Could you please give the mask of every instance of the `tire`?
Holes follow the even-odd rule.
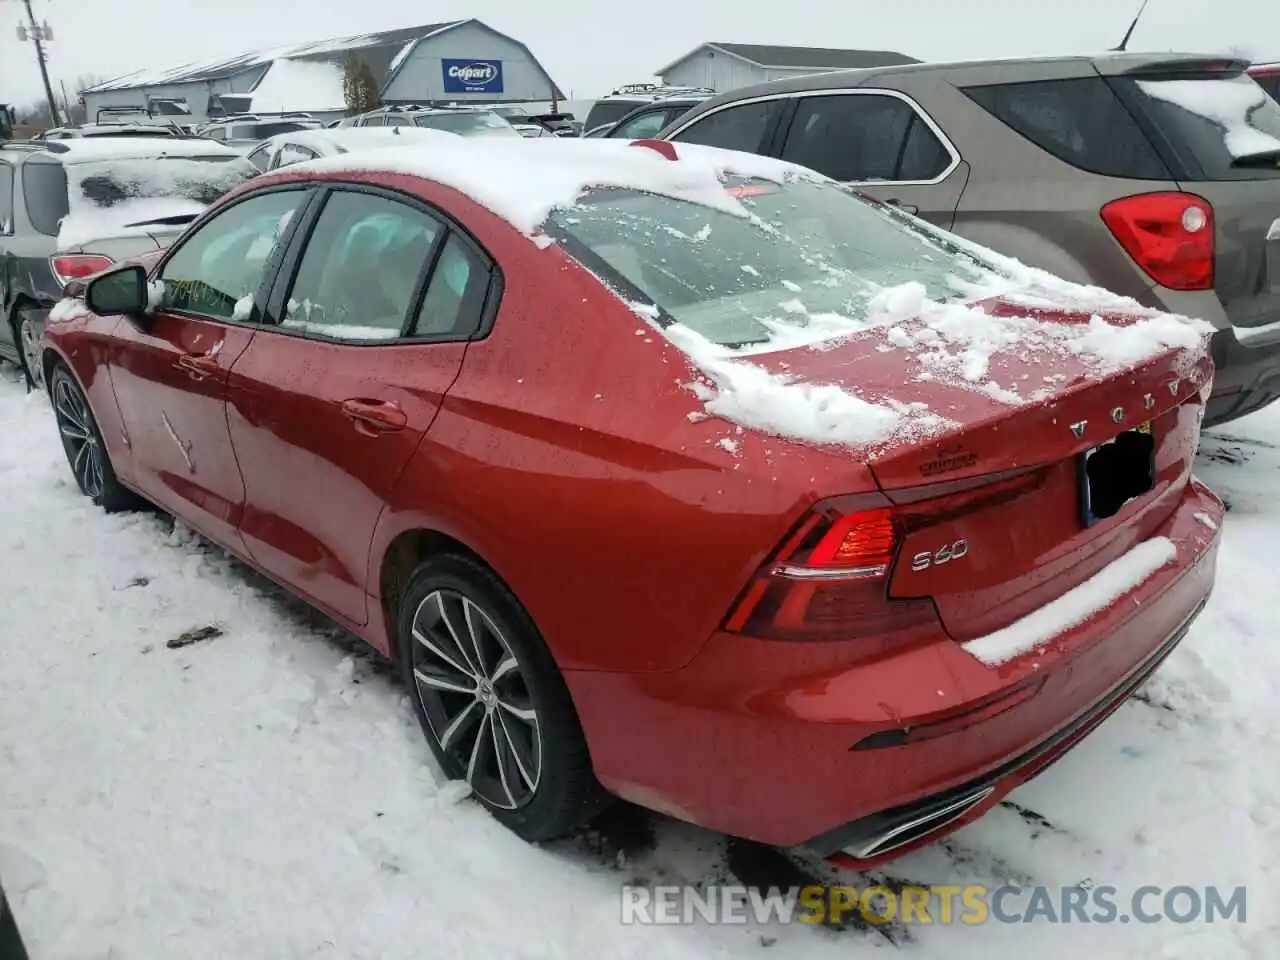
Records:
[[[54,367],[49,386],[50,398],[54,408],[54,414],[68,462],[80,491],[109,513],[141,509],[146,503],[118,481],[88,401],[70,370],[61,362]]]
[[[21,366],[26,375],[29,389],[43,389],[45,385],[42,367],[40,360],[41,350],[40,344],[41,330],[32,311],[18,307],[15,325],[15,343],[18,349]]]
[[[420,723],[435,758],[450,779],[468,781],[473,795],[496,819],[527,842],[544,842],[572,832],[601,808],[607,798],[594,776],[585,739],[564,680],[527,612],[491,571],[471,558],[444,553],[421,564],[410,575],[398,623],[399,660]]]

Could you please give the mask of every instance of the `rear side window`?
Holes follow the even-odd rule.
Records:
[[[1168,179],[1171,175],[1141,128],[1102,76],[1070,79],[1016,83],[966,88],[964,92],[987,111],[1040,148],[1073,167],[1096,174],[1132,179]]]
[[[59,231],[60,221],[69,214],[68,184],[65,170],[61,164],[49,162],[29,162],[22,167],[22,184],[26,210],[31,223],[36,230],[45,235],[56,236]]]
[[[697,119],[689,126],[670,139],[677,141],[759,154],[772,111],[776,106],[776,101],[760,101],[725,108]]]
[[[639,139],[654,137],[666,124],[667,110],[655,109],[636,116],[620,124],[609,132],[608,136],[614,138]]]
[[[1146,113],[1181,169],[1179,179],[1192,181],[1236,180],[1280,177],[1280,105],[1247,74],[1203,74],[1196,76],[1120,79],[1119,90],[1132,98],[1137,108]]]
[[[1261,75],[1255,75],[1254,80],[1274,99],[1280,100],[1280,73],[1275,74]]]
[[[878,94],[843,94],[803,98],[798,104],[782,150],[781,157],[843,182],[882,181],[928,181],[940,176],[950,163],[950,154],[914,108],[900,98]]]

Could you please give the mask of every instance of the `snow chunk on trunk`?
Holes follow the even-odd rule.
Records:
[[[780,437],[809,442],[863,447],[907,436],[920,437],[947,429],[951,422],[930,412],[921,404],[874,403],[853,395],[837,385],[794,381],[749,362],[729,358],[723,349],[684,325],[676,324],[665,329],[666,336],[688,355],[698,369],[715,385],[698,382],[691,386],[709,414]]]
[[[1167,537],[1155,537],[1136,546],[1083,583],[1030,614],[1002,629],[963,644],[963,649],[984,663],[995,666],[1042,647],[1058,636],[1085,622],[1092,616],[1142,584],[1176,557],[1176,545]]]

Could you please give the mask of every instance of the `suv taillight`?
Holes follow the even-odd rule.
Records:
[[[775,554],[758,571],[725,621],[724,630],[767,639],[805,641],[866,639],[873,642],[866,652],[881,653],[933,634],[941,626],[933,600],[926,598],[895,600],[887,597],[888,580],[901,538],[900,524],[889,501],[878,493],[834,498],[817,503]]]
[[[1156,282],[1172,290],[1187,291],[1212,289],[1214,282],[1214,220],[1212,204],[1198,196],[1179,192],[1156,192],[1128,197],[1108,203],[1100,211],[1103,221],[1130,257]]]
[[[70,281],[83,279],[92,276],[109,268],[113,263],[112,259],[103,255],[79,253],[59,255],[50,258],[51,269],[60,286],[65,287]]]

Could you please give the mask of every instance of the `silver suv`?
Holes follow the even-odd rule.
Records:
[[[1093,57],[903,65],[809,76],[746,87],[708,100],[664,129],[659,137],[773,155],[802,164],[986,246],[1073,281],[1101,286],[1154,307],[1205,319],[1217,327],[1213,350],[1217,373],[1205,423],[1218,425],[1257,410],[1280,396],[1280,107],[1246,74],[1247,62],[1221,57],[1116,53]]]

